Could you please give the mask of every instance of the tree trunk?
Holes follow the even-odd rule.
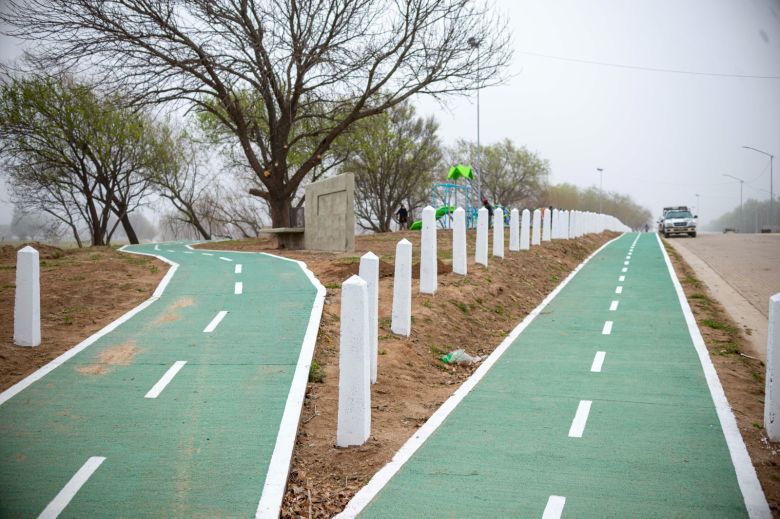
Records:
[[[130,244],[139,244],[139,240],[129,219],[129,215],[125,212],[120,219],[122,225]]]
[[[272,224],[272,228],[289,227],[290,225],[290,217],[291,201],[289,198],[285,199],[270,198],[268,202]]]
[[[194,212],[191,216],[191,222],[192,224],[205,240],[210,240],[211,236],[209,232],[203,227],[198,218],[194,217]]]

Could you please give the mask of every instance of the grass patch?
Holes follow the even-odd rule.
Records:
[[[461,311],[464,315],[468,315],[469,313],[469,308],[466,304],[462,302],[450,301],[453,305]]]
[[[733,327],[727,324],[722,322],[715,319],[705,319],[700,322],[704,325],[712,329],[719,330],[724,330],[732,333],[736,331]]]
[[[341,283],[329,283],[324,285],[326,289],[340,289],[341,287]]]
[[[429,347],[431,353],[435,356],[440,357],[446,354],[447,352],[440,349],[434,344]]]
[[[505,306],[504,308],[501,304],[497,304],[494,309],[493,311],[498,315],[505,315],[506,311]]]
[[[351,256],[349,257],[344,258],[338,263],[341,264],[352,264],[359,263],[360,261],[360,257],[355,256]]]
[[[731,342],[726,342],[728,343],[723,343],[719,345],[720,349],[718,352],[719,355],[737,355],[741,353],[739,346],[735,343]]]
[[[434,308],[430,299],[424,299],[421,304],[426,308],[430,308],[428,309]]]
[[[311,365],[309,374],[308,381],[312,383],[323,383],[325,378],[325,373],[323,369],[316,360],[313,360]]]

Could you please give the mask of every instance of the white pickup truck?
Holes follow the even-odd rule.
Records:
[[[676,207],[670,207],[664,208],[663,216],[659,222],[659,230],[664,236],[668,238],[674,235],[687,235],[695,238],[697,233],[696,227],[697,227],[696,216],[692,215],[689,209],[685,206],[680,206]]]

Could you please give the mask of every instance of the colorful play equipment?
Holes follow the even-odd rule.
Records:
[[[458,164],[449,169],[447,179],[451,182],[434,183],[431,190],[431,206],[436,208],[435,216],[442,228],[450,228],[452,224],[452,214],[457,207],[462,207],[466,214],[466,224],[468,229],[476,226],[477,208],[472,205],[472,189],[470,183],[474,178],[474,170],[469,166]],[[419,220],[411,223],[410,230],[420,230],[423,223]],[[458,183],[461,179],[466,180],[464,184]]]

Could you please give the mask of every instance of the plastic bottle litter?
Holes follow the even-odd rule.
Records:
[[[449,364],[474,364],[478,363],[482,360],[482,357],[476,356],[472,356],[466,353],[464,349],[457,349],[441,357],[442,362]]]

